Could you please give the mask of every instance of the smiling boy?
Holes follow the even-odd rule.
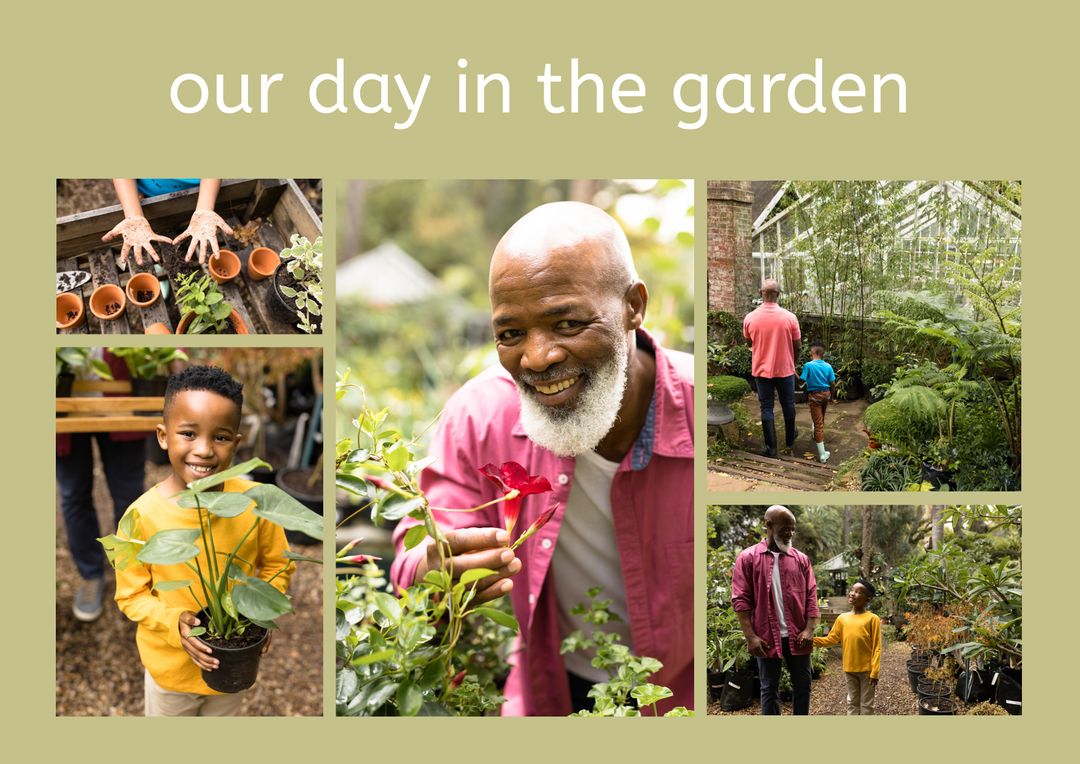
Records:
[[[136,640],[145,672],[145,712],[147,716],[223,716],[239,714],[245,693],[220,694],[208,687],[201,677],[201,670],[213,671],[219,664],[210,648],[187,633],[201,622],[197,614],[202,606],[189,587],[170,590],[155,589],[155,582],[189,580],[193,574],[184,564],[163,565],[134,562],[117,571],[116,602],[123,613],[138,625]],[[174,498],[192,482],[229,468],[241,437],[242,386],[224,371],[212,366],[193,366],[170,378],[166,392],[162,423],[157,426],[158,444],[167,452],[173,474],[147,491],[127,511],[135,514],[139,537],[147,539],[161,529],[200,528],[196,509],[179,507]],[[294,566],[283,554],[288,550],[282,527],[263,521],[241,546],[237,557],[250,562],[260,576],[284,593]],[[219,549],[232,549],[254,523],[251,508],[232,518],[215,517],[212,523],[214,545]],[[222,485],[224,492],[243,492],[257,484],[233,478]]]
[[[872,584],[864,580],[860,580],[851,586],[848,596],[852,611],[841,614],[834,623],[828,635],[824,637],[813,637],[814,647],[826,647],[841,644],[842,664],[847,680],[848,715],[873,715],[876,688],[878,681],[882,648],[882,637],[879,617],[866,609],[876,592]]]

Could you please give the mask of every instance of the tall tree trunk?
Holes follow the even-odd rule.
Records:
[[[845,550],[848,546],[850,534],[851,520],[851,506],[845,506],[843,510],[842,541],[842,546]]]
[[[927,508],[930,520],[931,530],[931,549],[937,550],[941,548],[944,540],[944,523],[942,509],[940,506],[933,505]]]
[[[869,578],[870,574],[872,554],[872,539],[873,507],[864,505],[862,508],[862,546],[861,573],[863,578]]]

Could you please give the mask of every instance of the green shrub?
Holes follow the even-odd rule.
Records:
[[[864,491],[905,491],[911,484],[919,482],[921,475],[918,465],[910,458],[896,453],[886,453],[878,451],[873,453],[868,460],[861,473],[861,486]]]
[[[863,416],[865,427],[879,442],[897,447],[903,450],[914,452],[922,445],[936,437],[936,429],[931,421],[916,419],[909,416],[890,397],[867,406]]]
[[[708,397],[711,402],[722,404],[729,404],[739,400],[751,390],[747,381],[740,377],[717,375],[708,378]]]

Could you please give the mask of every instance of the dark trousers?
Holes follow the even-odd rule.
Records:
[[[126,509],[144,492],[145,472],[145,440],[113,442],[107,433],[76,433],[71,435],[71,450],[68,456],[56,456],[56,472],[61,508],[70,550],[80,576],[87,580],[104,576],[106,560],[103,549],[97,539],[102,535],[93,499],[93,455],[92,440],[96,440],[113,505],[114,523],[109,533],[113,532]]]
[[[778,396],[786,426],[789,422],[793,426],[796,414],[795,403],[795,375],[782,378],[755,377],[762,422],[774,420],[774,393],[777,398]]]
[[[793,715],[808,715],[810,702],[811,668],[810,655],[791,655],[788,638],[783,638],[782,643],[783,662],[787,665],[791,677],[793,698],[792,697]],[[780,715],[779,685],[782,671],[781,658],[757,658],[760,683],[760,715]]]
[[[574,712],[585,710],[592,710],[594,706],[594,700],[587,695],[594,685],[592,680],[587,679],[568,671],[567,674],[569,684],[572,708]]]

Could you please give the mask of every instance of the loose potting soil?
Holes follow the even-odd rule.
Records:
[[[148,302],[152,297],[154,293],[150,290],[137,290],[136,294],[138,302]]]
[[[229,649],[241,649],[256,644],[262,639],[266,631],[262,627],[251,624],[245,630],[243,634],[226,639],[215,637],[205,634],[198,638],[205,642],[213,648],[218,647]]]
[[[105,306],[105,311],[106,315],[112,315],[116,313],[120,310],[120,304],[113,302],[115,303],[110,303]]]

